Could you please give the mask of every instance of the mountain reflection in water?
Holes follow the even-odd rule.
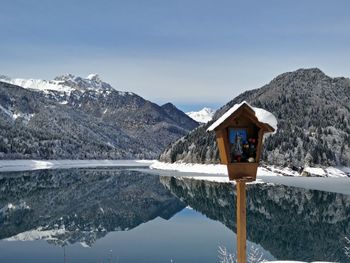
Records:
[[[152,175],[124,169],[84,169],[50,170],[4,173],[0,174],[0,240],[38,240],[43,239],[52,244],[64,246],[80,243],[87,246],[94,246],[96,241],[106,236],[109,232],[129,230],[158,217],[169,219],[188,205],[212,220],[213,230],[206,228],[208,233],[204,238],[211,238],[216,230],[214,226],[215,220],[220,222],[235,232],[235,190],[232,184],[218,183],[191,179]],[[350,196],[345,195],[270,184],[257,184],[247,186],[247,236],[249,241],[259,244],[277,259],[311,260],[322,260],[347,262],[343,249],[345,242],[345,236],[350,236]],[[170,231],[191,231],[192,224],[185,228],[182,222]],[[175,248],[167,247],[165,253],[171,253]],[[152,238],[157,239],[157,232],[153,229]],[[195,253],[189,248],[188,258]],[[153,226],[161,228],[157,220]],[[199,239],[191,242],[199,243]],[[216,249],[214,244],[214,254]]]
[[[45,238],[59,245],[72,244],[76,242],[80,242],[90,246],[98,239],[104,236],[111,231],[130,229],[158,217],[168,219],[186,206],[161,185],[157,176],[148,176],[135,171],[121,170],[93,170],[74,169],[72,170],[46,170],[5,174],[0,180],[0,239],[8,238],[12,240]],[[27,232],[34,229],[35,231]]]
[[[260,245],[278,259],[287,259],[313,261],[321,260],[349,262],[344,252],[345,238],[350,236],[350,196],[327,192],[278,185],[264,184],[252,184],[247,186],[247,239]],[[161,181],[168,189],[188,205],[212,219],[220,221],[236,233],[236,216],[235,212],[236,194],[234,186],[228,183],[220,183],[196,180],[188,178],[162,177]]]

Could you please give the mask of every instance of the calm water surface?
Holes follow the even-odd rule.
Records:
[[[0,262],[218,262],[218,246],[223,246],[231,251],[235,251],[235,192],[232,185],[181,178],[154,175],[122,168],[124,169],[79,169],[0,173]],[[346,236],[350,237],[350,196],[332,193],[292,187],[261,184],[248,186],[247,208],[248,222],[247,226],[248,248],[255,247],[265,259],[328,260],[348,262],[343,250]]]

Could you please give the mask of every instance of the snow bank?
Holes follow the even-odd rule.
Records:
[[[157,169],[164,170],[177,171],[193,173],[217,174],[220,174],[227,175],[227,169],[226,165],[214,164],[206,164],[184,163],[167,163],[156,161],[150,165],[150,169]]]
[[[215,175],[223,175],[228,176],[227,169],[227,165],[215,164],[206,164],[184,163],[179,162],[175,163],[167,163],[155,161],[150,165],[150,169],[155,169],[181,172],[188,173],[210,174]],[[265,167],[258,167],[257,176],[264,176],[266,175],[271,176],[280,176],[284,175],[291,176],[300,176],[299,172],[294,171],[289,168],[278,168],[271,166]]]
[[[332,176],[326,177],[305,177],[300,175],[299,173],[288,168],[278,168],[271,166],[267,166],[265,167],[259,167],[257,173],[257,179],[254,183],[282,184],[288,186],[314,190],[324,191],[350,195],[350,178],[342,176],[344,172],[336,168],[330,167],[325,170],[333,172]],[[176,163],[171,164],[157,161],[150,165],[150,170],[144,172],[166,176],[185,177],[200,180],[204,180],[218,182],[233,182],[228,180],[227,170],[225,165],[216,165]],[[337,176],[337,171],[340,171],[341,176]]]
[[[320,176],[320,177],[324,177],[326,174],[326,172],[321,168],[306,167],[304,170],[304,171],[313,175]]]
[[[164,173],[160,173],[163,175],[180,176],[191,178],[194,178],[198,180],[204,180],[209,181],[226,183],[230,182],[227,175],[227,169],[225,165],[213,164],[203,164],[181,163],[166,163],[155,161],[150,165],[150,169],[154,171],[164,171]],[[170,171],[171,173],[167,172]]]
[[[150,169],[155,169],[173,171],[188,173],[213,174],[212,175],[227,175],[227,169],[226,165],[216,164],[206,164],[184,163],[180,162],[172,163],[166,163],[157,161],[153,161],[151,165],[150,164]],[[320,168],[306,167],[304,170],[307,175],[314,177],[319,177],[348,178],[350,175],[349,167],[340,167],[338,168],[334,167]],[[302,176],[302,174],[287,167],[264,166],[265,167],[258,167],[257,176],[283,176],[298,177]]]
[[[289,261],[262,261],[265,263],[306,263],[308,262],[300,261],[291,261],[287,260]],[[334,263],[336,262],[316,261],[314,261],[312,262],[309,263]]]
[[[292,261],[288,260],[284,261],[279,260],[277,261],[262,261],[265,263],[307,263],[309,262],[301,261]],[[313,261],[311,262],[308,263],[334,263],[336,262],[320,261]]]
[[[350,174],[349,167],[338,167],[340,168],[333,167],[321,168],[307,167],[302,171],[305,172],[308,176],[319,177],[333,177],[337,178],[342,177],[346,178],[350,176]]]
[[[150,165],[150,170],[157,170],[170,171],[174,173],[169,174],[173,176],[178,176],[192,178],[199,180],[204,180],[216,182],[235,183],[234,181],[229,181],[228,176],[227,169],[226,165],[216,164],[205,164],[183,163],[166,163],[155,161]],[[262,176],[267,175],[278,175],[273,173],[264,168],[260,167],[258,169],[258,175]],[[252,183],[262,183],[263,181],[259,179]],[[168,173],[164,171],[163,175]]]

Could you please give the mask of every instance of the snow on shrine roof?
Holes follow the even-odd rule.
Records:
[[[253,107],[248,103],[244,100],[242,103],[236,104],[232,107],[217,120],[206,130],[208,131],[212,131],[214,130],[228,118],[237,110],[244,104],[245,104],[249,107],[255,112],[255,116],[257,117],[258,121],[269,125],[273,128],[274,128],[275,132],[277,131],[277,120],[273,114],[263,109],[259,108]]]

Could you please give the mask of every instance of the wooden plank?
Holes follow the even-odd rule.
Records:
[[[256,152],[256,162],[259,163],[261,156],[261,155],[263,148],[263,137],[264,131],[261,129],[260,128],[258,135],[258,140]]]
[[[246,183],[243,181],[236,181],[237,197],[236,214],[237,212],[237,262],[240,263],[246,263]]]
[[[221,164],[226,164],[226,165],[230,163],[229,156],[229,148],[228,150],[229,145],[227,135],[226,129],[222,130],[220,130],[216,131],[217,142],[220,156]]]
[[[227,164],[228,173],[229,177],[229,180],[233,180],[240,179],[246,177],[250,177],[256,179],[256,176],[258,167],[258,163],[254,163],[242,162],[240,163],[235,163]]]

